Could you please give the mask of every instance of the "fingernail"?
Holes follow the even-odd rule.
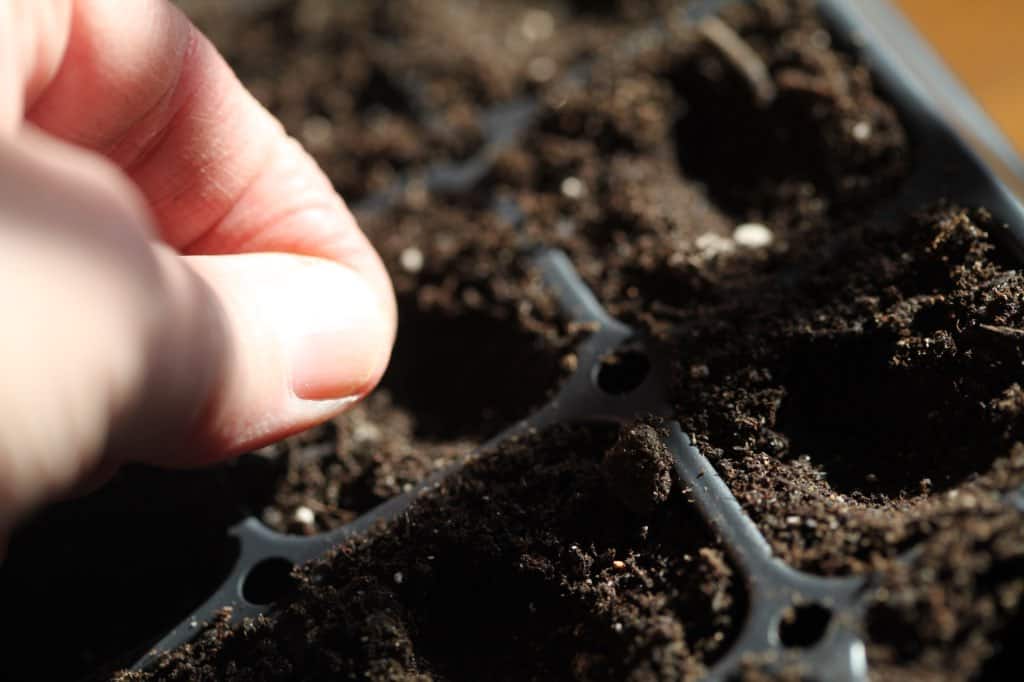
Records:
[[[294,289],[283,293],[280,303],[287,308],[278,321],[278,328],[286,337],[292,392],[300,399],[312,401],[333,401],[361,398],[374,387],[385,370],[390,354],[394,331],[393,313],[368,283],[357,273],[332,263],[312,259],[292,275]]]
[[[313,333],[298,340],[293,349],[292,375],[293,391],[300,398],[307,400],[334,400],[360,397],[370,391],[380,378],[381,370],[378,359],[382,353],[380,336],[371,330],[347,330]]]

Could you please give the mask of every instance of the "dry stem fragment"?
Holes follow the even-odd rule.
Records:
[[[1018,338],[1024,337],[1024,329],[1020,329],[1006,326],[999,325],[979,324],[979,328],[996,334]]]
[[[757,53],[736,31],[717,16],[712,15],[701,19],[697,26],[698,32],[730,62],[748,83],[759,106],[766,107],[776,99],[777,90],[767,66]]]

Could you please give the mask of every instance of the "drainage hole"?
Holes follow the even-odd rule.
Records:
[[[829,609],[819,604],[807,604],[791,608],[784,614],[779,625],[779,636],[783,644],[787,647],[810,647],[822,639],[829,625],[832,614]]]
[[[293,565],[291,561],[283,558],[268,558],[257,563],[250,571],[244,580],[242,588],[242,595],[249,602],[256,605],[265,605],[274,602],[286,592],[293,583],[290,575]]]
[[[610,395],[621,395],[629,392],[640,386],[648,376],[651,368],[650,362],[646,354],[635,350],[620,350],[603,358],[597,368],[596,381],[599,388]]]

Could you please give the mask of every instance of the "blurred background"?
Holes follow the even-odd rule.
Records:
[[[1013,142],[1019,155],[1024,155],[1024,42],[1020,33],[1024,23],[1024,0],[895,0],[895,2],[933,45],[946,62]]]

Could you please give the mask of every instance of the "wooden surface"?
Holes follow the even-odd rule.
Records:
[[[1024,154],[1024,0],[894,0],[895,4],[906,14],[1014,143],[1018,152]]]

